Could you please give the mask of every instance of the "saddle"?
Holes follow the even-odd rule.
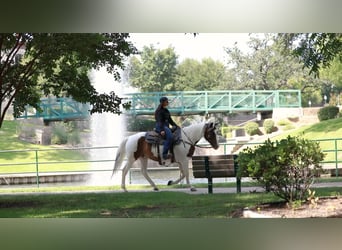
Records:
[[[145,141],[149,144],[157,146],[162,145],[164,145],[163,144],[165,140],[163,136],[162,136],[154,130],[152,131],[150,131],[146,132],[145,137]],[[170,148],[170,153],[171,151],[172,157],[171,162],[175,162],[173,150],[174,145],[177,145],[181,143],[181,129],[182,128],[178,127],[174,129],[171,129],[173,135]],[[159,149],[159,147],[157,147],[158,152],[158,156],[160,154]],[[161,160],[159,163],[160,163],[161,166]]]
[[[165,141],[164,137],[160,135],[160,134],[153,130],[154,131],[150,131],[146,132],[145,137],[146,142],[150,144],[159,145],[163,145],[164,141]],[[172,145],[178,145],[181,141],[181,128],[179,127],[175,128],[177,129],[172,130],[173,137],[172,140]]]

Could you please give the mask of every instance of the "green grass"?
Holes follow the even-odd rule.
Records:
[[[337,119],[333,119],[320,122],[312,125],[304,126],[296,130],[283,133],[283,134],[273,138],[277,139],[280,139],[285,138],[289,135],[296,136],[303,136],[304,138],[311,139],[342,138],[342,118],[335,118]]]
[[[76,150],[60,150],[60,147],[56,146],[43,146],[26,142],[19,139],[16,133],[16,121],[5,121],[0,131],[0,151],[19,151],[17,152],[0,152],[0,173],[36,172],[36,150],[39,150],[37,155],[39,162],[55,162],[57,163],[42,164],[38,167],[41,172],[50,171],[61,171],[84,170],[89,169],[89,163],[65,163],[61,164],[58,162],[69,161],[86,160],[88,156],[84,153]],[[12,164],[7,166],[6,164]],[[13,164],[19,164],[17,165],[11,165]]]
[[[160,192],[133,192],[125,193],[117,192],[103,193],[99,192],[45,194],[39,194],[27,195],[29,194],[4,195],[0,196],[0,218],[229,218],[234,217],[234,214],[245,207],[253,207],[264,203],[281,201],[279,198],[270,193],[212,194],[189,194],[181,192],[162,191]],[[322,188],[314,189],[317,197],[322,196],[340,196],[342,190],[341,186],[332,188]]]
[[[312,140],[322,140],[329,139],[342,138],[342,118],[333,119],[324,121],[311,125],[302,127],[296,130],[293,130],[272,138],[272,140],[278,140],[286,138],[288,135],[295,136],[300,136],[307,139]],[[320,141],[319,143],[321,148],[326,154],[325,161],[335,161],[335,152],[326,152],[335,149],[335,140],[330,140],[328,141]],[[342,139],[337,142],[337,148],[342,150]],[[342,158],[342,152],[338,152],[338,159],[341,160]]]
[[[271,194],[216,194],[212,195],[202,194],[189,194],[178,192],[163,191],[163,192],[98,193],[66,194],[22,195],[0,196],[0,218],[105,218],[109,217],[116,218],[225,218],[230,217],[235,210],[262,202],[269,202],[277,199]]]

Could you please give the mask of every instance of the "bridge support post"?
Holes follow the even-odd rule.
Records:
[[[257,121],[261,121],[262,119],[262,115],[260,111],[258,111],[257,114]]]

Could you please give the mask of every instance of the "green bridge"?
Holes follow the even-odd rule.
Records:
[[[232,91],[194,91],[172,92],[153,92],[125,94],[124,102],[131,101],[131,109],[126,111],[125,114],[136,115],[152,115],[159,104],[159,98],[166,95],[169,99],[169,109],[172,114],[179,115],[187,115],[198,114],[202,115],[211,113],[254,112],[271,111],[275,108],[296,108],[301,107],[301,94],[299,90],[252,90],[248,91],[244,90],[236,90]],[[82,120],[89,118],[89,105],[77,102],[70,98],[42,98],[40,105],[42,111],[40,112],[32,107],[27,106],[24,114],[18,118],[43,118],[44,122],[55,121]]]
[[[131,109],[125,112],[132,115],[152,115],[159,104],[159,98],[166,95],[169,99],[169,109],[171,113],[178,115],[205,114],[213,113],[252,112],[272,111],[275,108],[297,108],[301,107],[301,94],[300,90],[228,90],[226,91],[195,91],[173,92],[160,92],[136,93],[126,94],[126,98],[125,101],[131,101]]]
[[[70,98],[42,98],[40,104],[41,112],[37,110],[30,106],[26,107],[24,114],[17,118],[43,118],[44,122],[57,121],[79,120],[83,120],[89,118],[90,114],[89,113],[89,108],[90,110],[89,104],[79,103]]]

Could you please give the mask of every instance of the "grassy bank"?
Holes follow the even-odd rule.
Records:
[[[16,133],[16,121],[5,121],[0,131],[0,151],[8,151],[6,152],[0,152],[0,173],[32,172],[35,172],[36,168],[35,161],[38,156],[39,162],[44,162],[47,164],[41,164],[39,168],[41,172],[50,171],[61,171],[84,170],[89,169],[89,163],[69,163],[61,164],[58,162],[85,160],[87,159],[87,153],[75,150],[61,150],[61,146],[45,146],[26,142],[19,139]],[[36,150],[40,150],[37,156]],[[16,164],[18,165],[11,165]]]
[[[335,140],[324,140],[329,139],[342,138],[342,118],[333,119],[324,121],[309,126],[305,126],[293,131],[286,132],[276,137],[272,138],[272,140],[279,140],[285,138],[289,135],[294,136],[300,136],[307,139],[312,140],[323,140],[319,142],[320,146],[323,151],[325,151],[326,155],[324,161],[335,161],[335,152],[333,151],[335,148]],[[342,140],[338,140],[336,143],[337,149],[342,149]],[[342,152],[338,152],[337,158],[342,160]]]
[[[289,131],[282,133],[283,134],[274,138],[278,138],[277,139],[285,138],[289,135],[295,136],[298,135],[302,136],[305,138],[310,139],[341,138],[342,136],[342,118],[335,118],[337,119],[326,120],[312,125],[304,126],[300,128],[293,131]]]

